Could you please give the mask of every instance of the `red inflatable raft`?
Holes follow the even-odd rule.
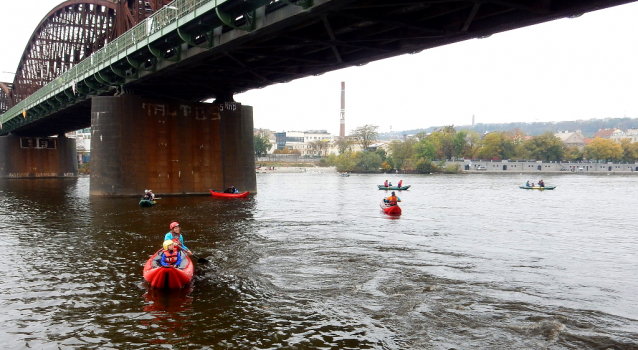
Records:
[[[380,203],[380,206],[383,211],[387,214],[392,215],[400,215],[402,211],[400,207],[398,205],[394,205],[392,206],[388,203],[387,203],[382,199]]]
[[[248,196],[249,192],[249,191],[244,192],[240,193],[228,193],[218,192],[211,190],[209,190],[213,197],[218,197],[237,198],[243,198]]]
[[[193,276],[194,266],[191,260],[184,251],[180,251],[181,257],[181,264],[177,267],[163,267],[161,264],[161,255],[162,251],[161,249],[151,256],[146,263],[143,272],[145,280],[154,288],[168,288],[173,289],[180,288],[189,283]]]

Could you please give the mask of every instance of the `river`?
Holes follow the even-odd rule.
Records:
[[[89,198],[89,178],[68,179],[0,180],[0,238],[6,252],[5,276],[0,283],[0,349],[18,349],[638,349],[637,211],[638,177],[617,175],[544,174],[546,184],[558,186],[554,191],[521,190],[517,187],[527,181],[539,181],[529,175],[354,175],[350,177],[309,172],[292,174],[257,174],[259,193],[246,199],[215,199],[211,197],[163,197],[153,208],[140,208],[135,198]],[[180,221],[187,247],[212,263],[198,265],[191,287],[172,292],[149,289],[142,277],[142,268],[149,255],[159,248],[172,220]],[[399,217],[386,216],[379,208],[379,200],[390,193],[376,189],[386,178],[396,184],[401,177],[412,188],[398,193],[404,214]]]

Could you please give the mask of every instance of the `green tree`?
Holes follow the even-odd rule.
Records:
[[[254,136],[254,149],[256,157],[261,157],[262,155],[267,153],[273,146],[270,142],[268,136],[265,131],[260,129]]]
[[[347,151],[335,157],[334,163],[338,172],[350,172],[355,170],[356,164],[356,153],[354,152]]]
[[[468,146],[467,140],[468,132],[464,130],[461,130],[454,134],[452,142],[453,142],[453,149],[454,157],[463,157],[465,153],[466,154],[469,147]]]
[[[419,158],[416,162],[416,170],[420,173],[428,174],[429,173],[435,172],[437,168],[435,164],[433,163],[431,159],[427,158]]]
[[[380,156],[373,152],[366,151],[362,152],[357,152],[356,161],[356,167],[358,171],[369,172],[378,172],[383,162]]]
[[[465,153],[460,155],[464,157],[472,158],[477,154],[478,150],[481,146],[481,136],[478,132],[474,131],[467,131],[466,141],[467,147]]]
[[[564,151],[564,144],[561,139],[556,136],[551,132],[548,131],[539,136],[533,137],[525,142],[525,148],[529,151],[529,156],[535,159],[550,161],[555,161],[563,159]]]
[[[414,147],[417,142],[414,138],[410,138],[403,141],[399,141],[395,140],[390,143],[389,148],[396,169],[405,169],[409,164],[415,154],[415,149]]]
[[[579,161],[583,160],[584,154],[577,146],[568,146],[570,147],[565,147],[563,155],[563,159],[570,161]]]
[[[419,159],[422,158],[432,160],[436,157],[436,147],[429,138],[425,138],[418,141],[414,146],[414,152],[415,158]]]
[[[597,137],[589,143],[584,149],[584,153],[586,158],[590,160],[599,160],[614,161],[619,160],[623,157],[623,152],[622,148],[620,144],[613,140],[605,139]]]
[[[437,150],[437,158],[442,159],[452,159],[455,155],[456,148],[455,147],[454,138],[456,131],[453,126],[446,126],[436,130],[427,137],[435,146]]]
[[[378,139],[378,126],[370,125],[363,125],[365,126],[359,127],[352,131],[352,135],[355,139],[362,147],[363,150],[366,150],[372,143]]]

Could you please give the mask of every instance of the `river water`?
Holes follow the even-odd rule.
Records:
[[[0,283],[0,349],[18,349],[638,349],[637,210],[638,176],[545,175],[545,184],[558,186],[554,191],[521,190],[517,185],[538,179],[523,175],[403,175],[404,184],[413,186],[400,194],[403,216],[388,216],[378,208],[381,197],[390,194],[375,187],[387,178],[396,184],[398,175],[353,175],[349,177],[309,172],[293,174],[257,174],[259,193],[246,199],[215,199],[211,197],[163,197],[154,208],[140,208],[135,198],[90,198],[88,178],[70,179],[0,180],[0,237],[5,250],[5,276]],[[187,246],[197,255],[212,263],[198,266],[191,287],[172,292],[149,289],[142,278],[142,268],[149,255],[159,248],[172,220],[180,221]]]

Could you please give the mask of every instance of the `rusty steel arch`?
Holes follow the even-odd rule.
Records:
[[[13,106],[11,102],[11,85],[9,84],[0,82],[0,114],[6,112],[9,108]]]
[[[12,91],[9,95],[9,107],[24,99],[69,69],[149,16],[159,8],[169,3],[169,0],[68,0],[53,9],[44,17],[35,30],[25,48],[14,79]]]

